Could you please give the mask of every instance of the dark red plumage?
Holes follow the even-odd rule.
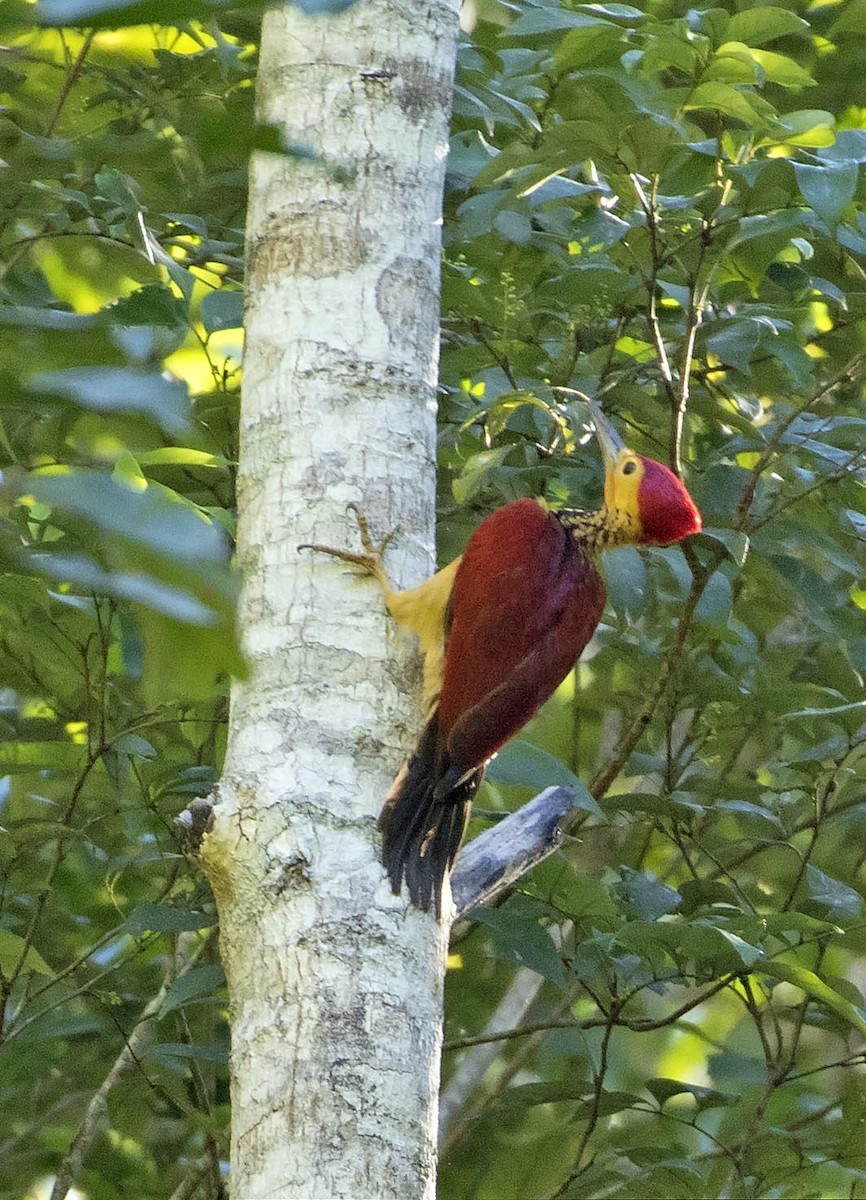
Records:
[[[482,764],[531,718],[572,667],[595,630],[604,607],[605,591],[601,576],[558,518],[531,499],[520,499],[496,511],[479,526],[469,543],[455,579],[451,602],[451,621],[439,708],[440,736],[453,770],[462,773]]]
[[[482,522],[471,538],[456,575],[450,601],[448,641],[440,699],[412,757],[398,776],[379,824],[384,832],[384,858],[394,890],[399,890],[404,873],[412,901],[424,909],[433,901],[439,914],[442,878],[452,864],[464,832],[471,801],[487,760],[533,716],[573,666],[595,630],[604,608],[605,590],[602,578],[580,545],[559,520],[534,500],[522,499],[502,507]]]

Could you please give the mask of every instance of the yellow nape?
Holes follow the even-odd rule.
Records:
[[[445,647],[445,615],[460,559],[459,557],[417,587],[400,591],[385,589],[385,600],[389,611],[396,621],[417,636],[424,659],[423,692],[425,704],[432,706],[437,700],[441,687]]]

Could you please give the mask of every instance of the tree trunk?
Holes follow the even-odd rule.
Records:
[[[438,347],[440,214],[457,25],[457,0],[418,4],[368,0],[330,18],[306,18],[289,6],[270,11],[265,20],[259,81],[260,116],[284,126],[289,143],[308,146],[315,157],[258,156],[253,164],[248,225],[249,271],[238,542],[244,585],[240,614],[252,676],[233,689],[228,751],[213,827],[201,851],[218,900],[232,1015],[232,1194],[240,1200],[434,1197],[435,1145],[446,928],[392,896],[379,861],[375,820],[389,785],[419,726],[414,646],[387,620],[376,584],[356,579],[343,566],[298,550],[299,542],[357,543],[357,531],[345,505],[356,501],[379,533],[399,525],[400,536],[389,554],[392,576],[403,586],[419,582],[433,567],[436,367]]]

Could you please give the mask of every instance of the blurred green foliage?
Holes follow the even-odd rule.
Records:
[[[601,480],[579,396],[597,395],[637,450],[681,465],[704,516],[705,532],[685,547],[607,556],[608,610],[585,660],[487,776],[477,825],[553,782],[586,782],[565,845],[498,906],[455,929],[446,1018],[445,1094],[506,993],[520,1016],[445,1131],[440,1184],[443,1200],[543,1197],[866,1196],[864,929],[866,670],[865,468],[866,162],[866,13],[861,0],[819,6],[485,3],[461,44],[446,205],[440,451],[440,555],[452,559],[484,512],[521,494],[593,504]],[[105,1080],[108,1108],[74,1181],[93,1200],[219,1196],[227,1152],[226,1016],[209,891],[185,863],[174,818],[190,797],[206,794],[221,764],[229,673],[242,669],[233,624],[231,549],[242,311],[242,238],[248,153],[274,139],[254,124],[252,94],[259,11],[193,3],[40,0],[35,31],[31,8],[10,4],[0,16],[0,464],[0,1197],[16,1199],[58,1171]],[[91,30],[51,29],[49,24],[88,19]]]
[[[114,1067],[118,1079],[74,1183],[90,1198],[167,1196],[189,1179],[216,1196],[226,1152],[228,1040],[212,898],[203,880],[187,867],[174,818],[190,798],[209,791],[222,753],[230,673],[243,670],[233,626],[237,580],[231,564],[242,312],[242,249],[248,151],[257,135],[251,109],[258,13],[249,10],[216,24],[95,32],[5,27],[0,52],[0,180],[0,559],[0,1196],[19,1198],[57,1171],[100,1086]],[[155,996],[158,1010],[140,1023]]]

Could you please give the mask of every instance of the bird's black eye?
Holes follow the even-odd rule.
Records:
[[[634,460],[629,460],[624,464],[623,469],[623,475],[630,475],[636,470],[637,464]]]

